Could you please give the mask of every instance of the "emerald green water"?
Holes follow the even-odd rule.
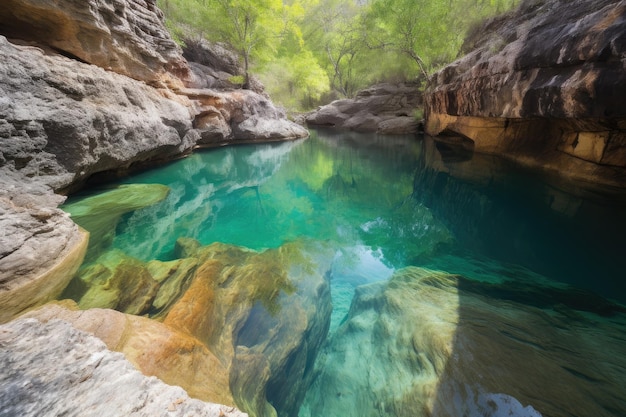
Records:
[[[121,183],[163,184],[171,188],[166,200],[123,216],[117,227],[112,247],[144,261],[173,259],[176,239],[183,237],[195,238],[202,243],[223,242],[259,250],[276,247],[302,237],[328,242],[337,250],[330,275],[333,306],[330,334],[336,332],[348,312],[356,286],[389,279],[395,271],[408,266],[419,266],[462,275],[470,279],[495,282],[503,278],[564,283],[622,303],[626,301],[625,196],[620,190],[593,190],[528,172],[496,158],[465,155],[437,147],[427,139],[313,131],[310,139],[293,142],[231,147],[196,153],[185,159],[126,179]],[[315,399],[308,398],[303,416],[315,408]],[[625,398],[619,398],[612,409],[622,410]],[[626,341],[617,343],[621,355],[626,355]],[[521,411],[514,415],[536,415]],[[384,413],[380,415],[403,415],[399,413]]]

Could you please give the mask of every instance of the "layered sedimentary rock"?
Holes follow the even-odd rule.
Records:
[[[66,213],[56,207],[64,198],[53,194],[47,186],[33,179],[25,179],[15,172],[8,169],[0,172],[0,324],[8,321],[27,309],[46,302],[59,296],[81,264],[87,248],[88,234],[73,223]]]
[[[182,388],[167,385],[156,378],[143,375],[128,362],[122,354],[110,351],[102,341],[92,335],[77,329],[65,321],[57,320],[42,322],[29,317],[0,326],[0,368],[0,384],[4,387],[0,391],[1,414],[8,416],[82,416],[86,415],[111,416],[166,416],[242,417],[247,416],[233,407],[206,403],[189,397]],[[107,323],[101,322],[100,327],[108,327]]]
[[[624,375],[623,341],[618,336],[626,327],[626,311],[624,307],[567,287],[553,286],[517,271],[514,280],[485,275],[472,279],[436,271],[410,267],[395,274],[390,281],[358,287],[347,320],[334,335],[320,358],[320,374],[307,395],[303,416],[339,415],[361,417],[385,415],[404,416],[514,416],[523,417],[587,415],[620,416],[626,411],[626,402],[623,397]],[[593,363],[582,358],[594,358]]]
[[[332,102],[305,116],[306,123],[315,126],[326,126],[363,132],[377,132],[383,134],[399,134],[416,133],[419,122],[416,117],[416,109],[421,105],[422,95],[416,84],[405,83],[407,84],[379,84],[366,89],[359,92],[354,99],[345,99]]]
[[[333,254],[328,248],[311,243],[296,242],[259,253],[241,248],[218,243],[203,247],[195,240],[181,239],[178,248],[179,259],[167,262],[152,261],[146,264],[118,252],[107,253],[81,270],[64,295],[74,298],[85,312],[49,307],[34,313],[33,317],[69,319],[78,328],[93,332],[104,340],[111,349],[124,352],[132,363],[145,373],[158,376],[166,382],[180,385],[192,395],[202,399],[236,405],[253,416],[296,415],[312,376],[312,365],[329,328],[331,311],[329,284],[326,276]],[[135,314],[147,314],[154,320],[97,308],[113,308]]]
[[[531,165],[539,165],[559,172],[564,175],[596,182],[622,186],[626,184],[626,106],[623,98],[626,93],[626,40],[626,2],[614,0],[540,1],[527,0],[514,12],[488,22],[477,30],[465,47],[469,54],[446,67],[432,77],[425,95],[426,121],[425,131],[430,134],[468,139],[476,151],[503,155]]]
[[[124,76],[59,55],[49,54],[39,48],[13,45],[0,35],[0,139],[0,162],[4,165],[12,165],[26,177],[40,177],[56,190],[67,188],[87,178],[94,173],[127,167],[134,163],[152,159],[166,160],[189,150],[196,144],[190,132],[192,127],[190,112],[182,98],[175,101],[165,97],[153,88]]]
[[[0,13],[0,33],[8,37],[24,40],[51,47],[63,54],[77,58],[87,63],[154,85],[180,86],[190,75],[188,66],[180,48],[171,38],[163,23],[163,14],[156,6],[156,0],[140,0],[90,1],[87,5],[84,1],[20,0],[6,0]]]

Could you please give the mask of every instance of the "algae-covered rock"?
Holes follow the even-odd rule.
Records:
[[[167,186],[159,184],[132,184],[117,186],[111,190],[87,197],[65,204],[62,208],[71,215],[72,220],[91,233],[91,239],[89,243],[89,252],[88,257],[93,257],[110,245],[115,235],[115,229],[121,217],[128,212],[152,205],[164,199],[168,194],[169,190]]]
[[[336,415],[362,417],[385,415],[453,417],[514,415],[520,417],[590,415],[619,416],[626,412],[626,402],[623,396],[625,358],[622,353],[626,346],[622,337],[626,328],[626,317],[624,307],[579,290],[532,281],[514,283],[509,280],[476,281],[457,275],[411,267],[396,273],[389,281],[359,287],[346,322],[333,336],[316,366],[320,373],[306,399],[301,416]]]
[[[82,309],[96,308],[112,308],[126,313],[139,315],[147,312],[151,306],[159,288],[159,283],[154,279],[144,263],[126,255],[119,251],[109,251],[100,257],[94,262],[82,268],[66,290],[63,296],[75,299]]]
[[[178,245],[182,252],[196,258],[199,264],[186,292],[174,302],[163,320],[165,324],[193,335],[206,344],[230,368],[230,386],[237,405],[253,416],[295,415],[312,377],[312,366],[320,346],[328,331],[331,310],[329,284],[326,274],[333,256],[330,250],[314,244],[292,243],[258,253],[242,248],[218,243],[202,247],[189,240],[181,240]]]
[[[84,311],[63,311],[56,307],[49,307],[44,317],[70,318],[77,327],[91,331],[104,340],[111,349],[121,351],[145,373],[182,386],[193,396],[237,406],[254,416],[296,415],[313,375],[313,363],[329,329],[332,308],[327,274],[335,251],[321,244],[298,241],[260,252],[220,243],[203,246],[191,239],[178,239],[178,252],[187,257],[167,262],[153,261],[145,263],[116,251],[110,251],[82,269],[64,295],[75,299]],[[136,317],[94,307],[111,308],[133,314],[145,314],[151,317]],[[94,324],[83,324],[87,320],[103,327],[93,330]]]

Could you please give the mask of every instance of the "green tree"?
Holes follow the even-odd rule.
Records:
[[[365,46],[365,37],[360,21],[360,15],[364,8],[352,0],[322,0],[308,11],[305,23],[305,33],[307,44],[316,50],[316,55],[321,63],[326,66],[331,82],[331,87],[344,96],[352,96],[361,85],[360,81],[364,75],[355,71],[360,54]]]
[[[239,53],[243,61],[244,77],[244,88],[248,88],[250,68],[252,59],[263,60],[268,60],[272,58],[278,40],[284,28],[282,19],[283,5],[281,0],[198,0],[211,10],[207,31],[213,40],[220,41],[230,45],[232,49]]]

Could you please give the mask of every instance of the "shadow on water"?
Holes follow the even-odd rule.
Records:
[[[451,278],[454,288],[440,308],[456,309],[453,332],[445,365],[438,370],[439,375],[430,410],[432,416],[510,416],[525,417],[548,416],[626,416],[626,398],[624,394],[626,362],[626,294],[624,244],[626,201],[624,191],[590,189],[523,170],[497,158],[459,153],[448,147],[443,152],[427,137],[424,142],[423,167],[415,177],[415,197],[426,205],[453,231],[461,248],[457,254],[463,260],[454,262],[451,256],[443,256],[426,266],[456,274]],[[468,267],[467,257],[472,257],[474,265]]]
[[[403,417],[551,417],[626,416],[626,336],[626,300],[624,248],[626,193],[586,188],[524,169],[497,158],[472,154],[425,138],[420,143],[411,198],[396,207],[390,217],[368,223],[367,231],[402,215],[401,210],[407,207],[419,216],[401,218],[406,231],[421,223],[429,228],[444,224],[453,238],[428,241],[427,236],[395,234],[389,241],[379,235],[377,241],[397,271],[388,281],[362,282],[357,288],[345,320],[330,336],[316,366],[317,376],[300,411],[300,417],[329,416],[364,417],[388,416]]]
[[[519,264],[554,280],[593,291],[603,296],[626,303],[626,280],[620,279],[626,270],[626,259],[623,255],[625,248],[626,222],[623,215],[626,211],[626,193],[622,190],[590,188],[521,168],[505,160],[487,155],[469,155],[463,150],[458,153],[448,146],[444,152],[426,137],[421,161],[422,167],[416,174],[414,197],[434,212],[454,233],[460,247],[470,254],[490,257],[505,263]]]

